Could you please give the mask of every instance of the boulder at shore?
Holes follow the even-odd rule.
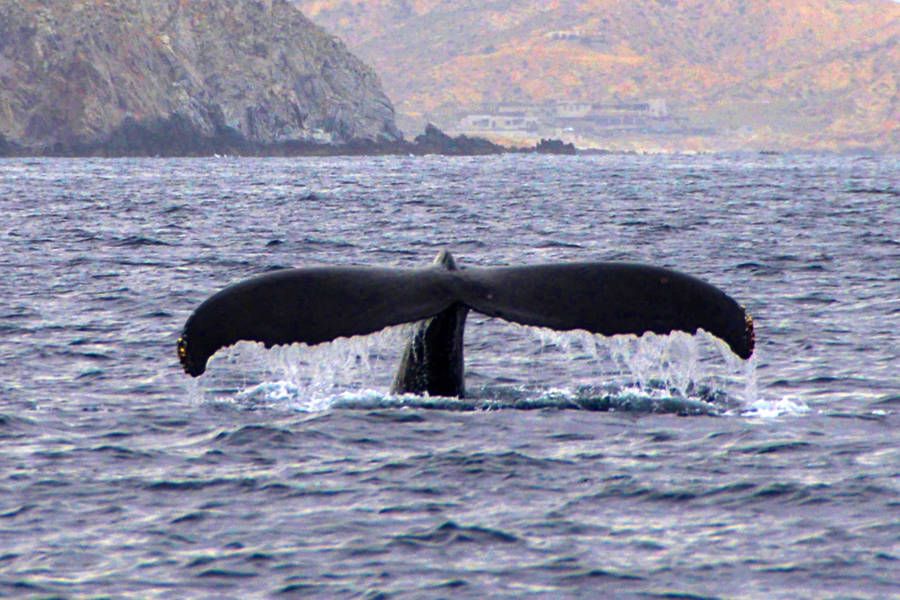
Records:
[[[347,51],[343,43],[316,27],[286,0],[88,0],[65,2],[55,0],[0,0],[0,154],[208,154],[214,152],[259,152],[292,144],[396,143],[403,138],[394,121],[394,111],[374,72]]]

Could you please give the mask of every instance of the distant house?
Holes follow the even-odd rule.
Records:
[[[544,34],[544,37],[551,40],[579,40],[582,36],[580,32],[573,30],[558,30],[556,31],[551,31]]]
[[[536,111],[538,106],[533,103],[525,102],[503,102],[501,103],[488,103],[481,106],[481,112],[494,115],[523,116],[527,116],[532,117],[537,115]]]
[[[564,136],[569,134],[595,136],[614,135],[618,132],[671,132],[684,127],[683,119],[670,117],[665,99],[657,98],[639,102],[608,102],[560,101],[543,103],[509,102],[482,105],[480,112],[462,116],[456,129],[460,132],[478,134],[532,134]]]
[[[664,99],[658,98],[649,100],[649,110],[652,116],[656,118],[665,118],[669,116],[666,100]]]
[[[474,114],[463,117],[459,124],[458,128],[462,130],[473,131],[484,131],[503,132],[507,131],[522,132],[536,132],[540,126],[536,118],[527,116],[523,113],[512,113],[510,114]]]
[[[588,102],[559,102],[552,106],[555,117],[566,118],[584,118],[592,111],[592,104]]]

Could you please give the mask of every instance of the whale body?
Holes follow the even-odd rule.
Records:
[[[741,305],[718,288],[695,277],[669,269],[634,263],[600,262],[569,263],[510,267],[483,267],[459,269],[450,253],[442,250],[431,267],[416,269],[364,267],[318,267],[287,269],[267,273],[230,285],[207,299],[190,315],[177,342],[178,357],[185,371],[195,377],[204,373],[208,359],[218,350],[243,340],[261,342],[267,347],[295,343],[318,344],[339,338],[372,333],[393,325],[418,321],[405,350],[391,391],[395,392],[463,397],[464,393],[463,339],[466,316],[469,310],[520,324],[561,330],[581,330],[604,335],[685,332],[693,334],[702,329],[725,342],[736,355],[745,360],[752,355],[755,343],[753,320]]]

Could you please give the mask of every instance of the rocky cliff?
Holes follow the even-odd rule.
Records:
[[[241,150],[259,151],[285,144],[393,142],[402,137],[394,123],[394,111],[374,72],[351,54],[340,41],[311,23],[288,0],[0,0],[0,153],[189,154]]]
[[[455,125],[460,113],[478,112],[482,103],[568,101],[591,102],[638,102],[654,98],[665,99],[672,114],[688,119],[693,126],[717,132],[707,140],[662,140],[677,145],[696,143],[702,148],[777,148],[844,149],[866,146],[895,152],[900,148],[900,125],[897,88],[900,66],[900,3],[883,0],[553,0],[365,0],[294,0],[307,16],[343,39],[353,51],[378,71],[404,125],[431,119],[444,128]]]

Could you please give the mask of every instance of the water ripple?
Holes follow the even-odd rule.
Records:
[[[897,589],[898,344],[897,157],[712,155],[678,156],[582,156],[248,159],[0,160],[0,195],[6,227],[0,234],[0,539],[0,597],[365,597],[704,598],[895,597]],[[316,348],[235,348],[217,355],[199,383],[182,374],[173,348],[181,326],[198,303],[225,284],[278,267],[345,264],[422,266],[442,247],[455,252],[462,267],[584,260],[644,261],[686,271],[715,283],[746,305],[758,325],[759,349],[750,365],[741,364],[704,335],[607,339],[516,328],[472,314],[466,335],[467,399],[388,394],[407,328]]]

